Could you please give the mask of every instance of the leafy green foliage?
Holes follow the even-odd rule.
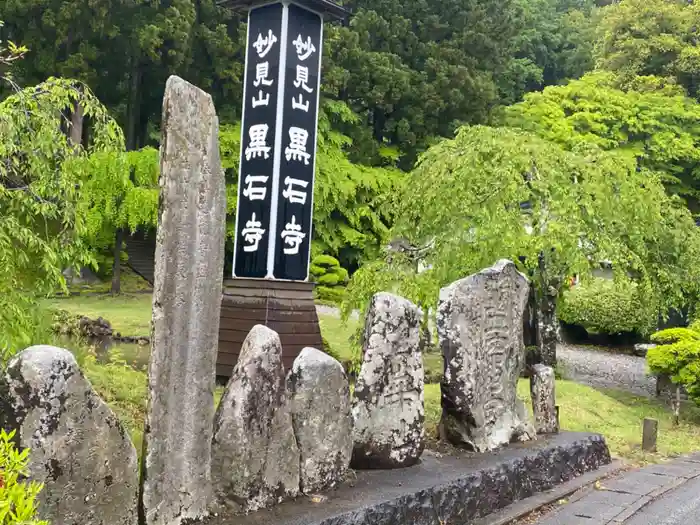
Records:
[[[328,102],[324,107],[319,124],[317,171],[314,192],[314,221],[315,253],[325,253],[337,256],[347,267],[355,267],[368,259],[375,257],[385,239],[392,220],[388,203],[389,198],[401,185],[405,175],[395,169],[371,167],[352,162],[347,152],[353,150],[353,142],[349,137],[334,131],[331,125],[331,118],[351,123],[357,118],[344,104]]]
[[[637,160],[641,166],[656,170],[663,174],[663,182],[674,192],[695,196],[700,185],[700,172],[697,167],[700,160],[700,104],[674,89],[663,86],[663,82],[657,78],[637,79],[636,89],[620,89],[618,77],[614,73],[603,72],[591,74],[562,86],[547,87],[543,92],[527,94],[524,102],[507,108],[503,120],[505,124],[532,131],[573,151],[592,144],[606,150],[614,150]]]
[[[141,227],[149,228],[157,226],[159,158],[158,150],[147,147],[140,150],[127,152],[117,150],[93,153],[89,159],[89,176],[82,187],[81,198],[86,208],[86,240],[97,253],[106,251],[111,254],[100,260],[102,269],[112,258],[111,252],[117,228],[134,231]]]
[[[16,449],[14,442],[15,431],[8,434],[4,429],[0,429],[0,525],[48,525],[48,522],[37,520],[35,516],[37,505],[36,499],[43,487],[40,483],[25,481],[27,474],[27,467],[29,460],[29,449],[25,448],[21,452]]]
[[[32,51],[15,69],[17,80],[27,85],[39,83],[49,76],[74,78],[85,82],[114,113],[126,134],[128,150],[133,150],[150,144],[160,121],[163,89],[168,76],[175,73],[192,80],[210,92],[219,104],[226,104],[220,113],[235,116],[240,112],[242,72],[241,47],[244,43],[240,17],[227,9],[218,6],[216,0],[172,0],[168,2],[107,2],[97,3],[86,0],[75,0],[68,9],[62,0],[7,0],[0,3],[0,18],[7,22],[6,31],[16,39],[29,44]]]
[[[649,350],[646,357],[649,368],[652,373],[668,375],[675,384],[683,386],[694,401],[700,405],[700,326],[696,323],[687,328],[676,328],[660,331],[653,335],[651,340],[659,345]]]
[[[94,352],[85,352],[81,365],[82,369],[100,396],[115,412],[129,433],[137,450],[141,450],[143,431],[147,406],[148,380],[146,374],[131,367],[121,360],[118,355],[111,355],[108,363],[98,363]]]
[[[696,36],[697,25],[700,18],[700,7],[696,3],[679,0],[624,0],[612,4],[604,9],[602,20],[597,30],[598,36],[595,52],[598,68],[616,72],[625,83],[634,82],[635,77],[653,75],[667,78],[686,89],[690,96],[697,98],[700,78],[700,50]]]
[[[584,327],[589,332],[610,334],[635,333],[645,335],[651,332],[655,326],[659,313],[653,309],[653,303],[648,302],[640,293],[639,286],[632,281],[624,278],[613,280],[597,278],[577,285],[564,292],[558,306],[558,318],[567,323]]]
[[[65,285],[62,270],[67,267],[92,264],[94,260],[82,237],[89,229],[86,220],[87,204],[82,198],[81,187],[90,180],[90,155],[122,150],[124,144],[121,131],[104,108],[86,86],[70,81],[52,78],[40,85],[20,91],[0,102],[0,183],[0,208],[3,212],[0,222],[0,261],[3,271],[0,275],[0,350],[3,359],[31,341],[33,316],[32,312],[33,298],[36,294],[48,294]],[[65,111],[79,103],[91,124],[91,140],[86,147],[74,146],[62,129],[70,125]]]
[[[488,0],[418,0],[408,3],[395,0],[350,0],[343,3],[354,12],[347,24],[331,23],[326,25],[324,48],[323,97],[347,105],[359,118],[354,122],[333,122],[333,128],[354,141],[350,161],[363,165],[411,168],[418,154],[440,136],[451,136],[459,124],[486,122],[494,106],[519,100],[523,92],[581,74],[590,63],[593,0],[501,0],[498,4]],[[177,74],[212,94],[222,123],[233,123],[240,118],[246,21],[239,14],[214,0],[172,0],[168,2],[105,2],[75,0],[68,10],[63,0],[4,0],[0,5],[0,18],[8,22],[3,34],[31,44],[32,51],[15,72],[23,84],[36,84],[52,74],[83,80],[112,111],[125,131],[129,151],[155,144],[160,120],[162,90],[168,74]]]
[[[570,2],[565,0],[520,0],[519,4],[522,12],[521,29],[515,37],[513,58],[509,61],[503,74],[497,77],[503,103],[514,103],[519,101],[524,93],[542,88],[547,85],[557,84],[565,79],[578,78],[591,69],[593,64],[594,31],[597,18],[594,14],[594,2],[587,0]]]
[[[630,272],[651,308],[667,312],[668,307],[683,304],[687,295],[696,293],[697,260],[700,253],[700,234],[688,210],[676,199],[667,196],[656,172],[638,169],[633,159],[592,149],[576,155],[529,133],[505,128],[467,127],[460,129],[455,139],[442,141],[427,151],[397,199],[395,235],[417,246],[427,246],[424,262],[432,269],[417,274],[414,262],[399,253],[364,266],[353,277],[344,309],[365,308],[371,295],[381,290],[396,292],[420,304],[436,304],[439,287],[491,265],[500,258],[511,259],[542,289],[552,288],[558,293],[565,278],[578,274],[586,277],[600,261],[610,260],[617,272]],[[540,257],[544,257],[546,276],[541,272]]]

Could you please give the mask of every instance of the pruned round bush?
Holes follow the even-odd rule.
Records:
[[[663,330],[651,336],[651,341],[659,345],[648,350],[646,357],[650,372],[654,374],[668,376],[674,384],[684,387],[691,399],[700,405],[700,325],[696,323],[687,328],[674,328]]]
[[[314,277],[320,276],[325,274],[326,272],[326,268],[317,265],[312,261],[309,267],[309,273]]]
[[[313,264],[320,267],[332,268],[333,267],[340,267],[340,264],[338,260],[332,256],[323,254],[313,258]]]
[[[340,266],[338,260],[331,256],[327,255],[319,255],[312,259],[310,267],[310,273],[313,281],[319,285],[315,288],[315,295],[317,299],[337,304],[341,303],[345,295],[345,286],[349,277],[348,271]]]
[[[315,289],[317,299],[328,302],[336,304],[341,304],[345,297],[346,289],[343,287],[335,287],[317,286]]]
[[[344,268],[340,267],[336,267],[336,268],[329,269],[329,273],[331,273],[338,276],[338,279],[339,283],[346,283],[349,279],[349,272]]]
[[[333,273],[329,273],[319,277],[317,281],[319,285],[331,287],[336,286],[339,282],[339,276]]]
[[[657,313],[653,304],[644,298],[637,284],[629,280],[620,279],[616,280],[597,278],[577,285],[565,292],[558,305],[558,318],[567,324],[583,326],[588,332],[607,334],[637,333],[643,335],[649,334],[653,330],[657,320]]]

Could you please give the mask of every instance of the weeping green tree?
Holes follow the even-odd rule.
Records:
[[[158,193],[158,149],[147,147],[139,150],[126,152],[116,150],[96,152],[89,157],[90,176],[83,185],[82,197],[87,203],[88,211],[86,215],[87,226],[86,239],[97,255],[101,256],[100,265],[104,271],[107,267],[105,253],[112,250],[112,295],[121,293],[120,266],[125,234],[141,228],[153,228],[157,225]]]
[[[610,261],[619,275],[631,275],[660,312],[682,303],[688,294],[696,294],[700,248],[700,233],[680,199],[667,196],[656,172],[638,168],[634,159],[621,153],[603,152],[592,146],[577,152],[564,151],[560,146],[523,131],[479,126],[461,128],[454,139],[442,141],[426,151],[395,202],[396,220],[393,235],[406,239],[412,246],[423,246],[424,266],[431,269],[418,273],[414,263],[399,251],[365,266],[351,280],[344,309],[364,308],[373,292],[390,289],[426,306],[436,304],[440,287],[490,265],[500,258],[512,259],[531,280],[540,360],[551,365],[556,364],[556,330],[554,324],[556,304],[568,278],[577,274],[586,279],[601,261]]]
[[[52,78],[41,84],[20,91],[0,102],[0,237],[0,362],[31,341],[35,327],[33,313],[35,298],[65,285],[62,270],[94,262],[90,249],[83,240],[89,203],[83,196],[90,177],[90,154],[123,150],[124,142],[120,128],[86,86],[66,80]],[[89,139],[84,145],[76,144],[69,137],[72,109],[81,106],[85,118],[89,123]]]

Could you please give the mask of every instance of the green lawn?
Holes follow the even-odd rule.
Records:
[[[102,317],[110,322],[114,331],[126,336],[148,336],[150,332],[151,310],[151,294],[137,294],[133,295],[126,294],[115,297],[108,295],[85,295],[45,300],[44,305],[49,308],[64,310],[76,315],[84,315],[91,318]]]
[[[700,409],[693,405],[683,406],[681,424],[677,427],[673,426],[672,413],[668,408],[658,401],[613,390],[600,391],[587,386],[568,381],[560,380],[556,383],[557,403],[560,407],[560,421],[562,429],[571,431],[594,432],[604,435],[612,454],[634,463],[652,462],[669,457],[700,450]],[[426,429],[433,438],[436,434],[435,428],[440,418],[440,388],[438,384],[426,385],[425,394]],[[646,416],[659,420],[658,453],[653,454],[641,452],[642,421]],[[518,386],[518,395],[529,407],[529,381],[521,380]]]
[[[337,317],[320,315],[319,320],[321,327],[322,334],[335,354],[339,357],[341,361],[350,361],[353,355],[351,339],[356,332],[358,327],[358,321],[350,319],[345,324]]]

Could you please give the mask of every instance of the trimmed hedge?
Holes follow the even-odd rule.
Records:
[[[590,333],[611,334],[635,333],[646,336],[654,330],[658,317],[655,307],[643,297],[636,283],[629,280],[612,280],[597,278],[575,286],[564,293],[558,304],[558,318],[567,324],[582,326]]]

